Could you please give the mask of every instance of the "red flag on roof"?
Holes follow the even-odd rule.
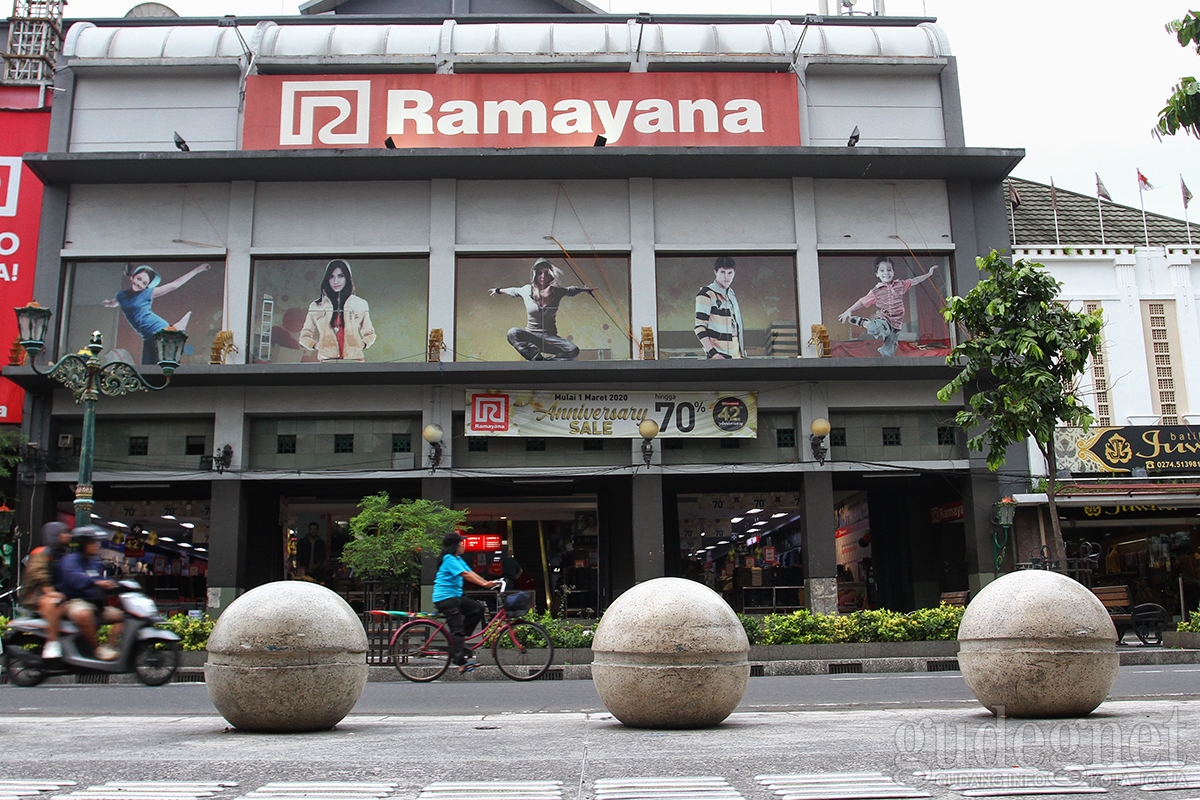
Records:
[[[1097,173],[1095,173],[1096,181],[1096,191],[1097,197],[1102,198],[1111,202],[1112,199],[1108,191]]]
[[[1139,185],[1139,190],[1152,190],[1155,188],[1143,174],[1142,174],[1138,168],[1137,173],[1137,177]]]
[[[1009,186],[1009,204],[1014,211],[1020,206],[1021,202],[1020,196],[1014,184],[1010,181]]]

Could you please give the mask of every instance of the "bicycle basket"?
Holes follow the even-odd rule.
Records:
[[[529,611],[531,603],[530,593],[521,591],[508,594],[504,599],[505,607],[506,611],[509,616],[518,617],[523,616]]]

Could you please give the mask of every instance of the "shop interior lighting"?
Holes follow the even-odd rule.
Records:
[[[772,519],[776,519],[788,516],[788,512],[777,512],[772,515]]]
[[[740,516],[731,519],[730,521],[732,524],[736,524],[742,522],[744,519],[744,517]]]
[[[177,544],[181,547],[190,548],[194,547],[190,544],[185,542],[181,542]]]
[[[127,524],[114,520],[107,523],[113,526],[127,529],[129,527]]]
[[[176,541],[172,538],[164,536],[160,536],[159,539],[160,542],[168,542],[173,543]]]
[[[97,513],[93,513],[89,516],[93,519],[100,519],[100,515],[96,514]]]
[[[201,552],[206,553],[207,549],[203,547],[196,547],[194,548],[196,552],[201,553]]]
[[[748,513],[751,514],[756,514],[761,513],[765,510],[761,508],[751,508],[753,509],[749,509]]]
[[[194,529],[195,526],[194,523],[183,522],[185,523],[180,523],[180,526],[186,529]]]
[[[162,515],[161,518],[163,519],[170,520],[174,520],[177,518],[173,515]]]
[[[722,540],[718,542],[718,545],[727,545],[729,544],[729,540]]]

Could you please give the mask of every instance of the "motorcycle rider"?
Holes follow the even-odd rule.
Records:
[[[30,554],[26,567],[25,580],[21,588],[20,604],[25,608],[38,613],[47,623],[46,642],[42,651],[42,659],[56,659],[62,657],[62,649],[58,639],[64,596],[55,587],[59,580],[61,561],[66,554],[72,538],[70,527],[61,522],[53,521],[45,524],[41,530],[43,544]]]
[[[98,557],[100,541],[107,538],[107,534],[96,526],[84,526],[73,530],[72,539],[79,548],[62,559],[59,588],[67,599],[65,611],[68,617],[78,628],[83,639],[90,644],[97,659],[107,661],[116,659],[119,654],[116,649],[107,645],[98,645],[96,635],[99,624],[113,625],[110,640],[119,641],[123,616],[120,610],[103,604],[103,591],[117,589],[117,582],[103,577],[101,561]]]

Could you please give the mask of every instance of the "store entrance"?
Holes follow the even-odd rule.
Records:
[[[531,593],[538,611],[548,610],[556,616],[596,617],[600,608],[600,551],[597,502],[595,495],[577,495],[568,497],[529,498],[518,501],[482,498],[456,504],[456,508],[467,512],[468,553],[464,556],[475,571],[488,578],[508,577],[509,585]],[[490,592],[482,592],[478,599],[490,601]]]

